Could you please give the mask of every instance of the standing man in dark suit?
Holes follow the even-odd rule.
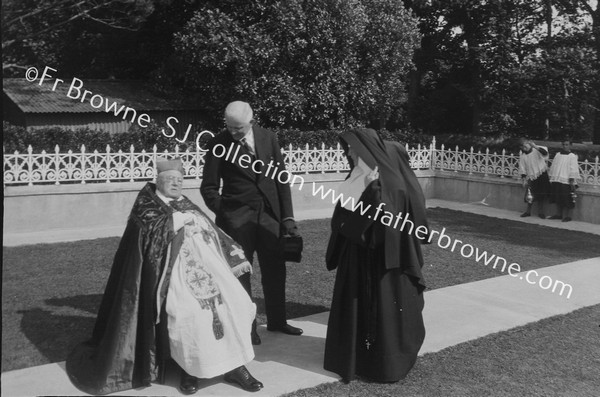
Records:
[[[256,251],[261,271],[267,318],[267,329],[293,335],[301,335],[304,331],[286,323],[285,288],[286,271],[281,238],[282,234],[298,235],[298,231],[293,215],[291,195],[289,183],[282,183],[272,168],[285,169],[280,147],[274,133],[260,127],[254,123],[252,109],[248,103],[236,101],[229,104],[224,112],[227,129],[212,139],[206,152],[202,183],[200,188],[201,194],[206,204],[216,215],[216,224],[220,227],[242,246],[246,258],[252,263]],[[215,146],[228,148],[242,154],[237,161],[222,156],[215,155],[218,151]],[[251,297],[250,273],[239,278]],[[252,344],[261,344],[255,320],[252,329]]]

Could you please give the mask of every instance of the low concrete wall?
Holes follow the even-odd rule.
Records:
[[[147,182],[128,183],[31,186],[4,187],[3,246],[39,243],[46,243],[115,236],[119,236],[123,233],[130,210],[138,193]],[[335,188],[344,178],[344,174],[309,174],[296,179],[297,185],[292,188],[294,207],[296,212],[329,208],[333,211],[331,200],[326,201],[314,196],[312,184],[323,184],[325,189]],[[210,215],[213,216],[204,203],[199,192],[200,180],[186,180],[183,193]]]
[[[4,192],[4,246],[47,242],[68,241],[121,235],[135,198],[145,182],[127,183],[35,186],[29,187],[5,187]],[[525,207],[523,200],[523,189],[518,181],[506,178],[490,177],[485,178],[450,172],[416,171],[417,176],[427,199],[435,198],[466,203],[473,203],[483,201],[493,207],[522,212]],[[322,184],[325,190],[336,189],[346,174],[301,174],[292,188],[294,207],[296,214],[319,210],[319,214],[331,214],[334,206],[330,196],[324,199],[312,192]],[[600,190],[588,188],[578,190],[579,200],[573,214],[573,219],[600,224]],[[200,180],[186,180],[184,194],[212,215],[206,208],[199,192]],[[546,210],[547,216],[554,213],[554,206]]]
[[[524,190],[520,181],[510,178],[471,176],[459,173],[436,171],[433,197],[446,200],[473,204],[482,202],[492,207],[520,212],[526,210],[526,205],[523,200],[524,196]],[[572,215],[572,219],[589,223],[600,224],[600,190],[585,186],[577,190],[577,202]],[[545,203],[544,211],[547,216],[554,215],[556,211],[556,205]],[[533,204],[533,216],[537,216],[537,204]]]

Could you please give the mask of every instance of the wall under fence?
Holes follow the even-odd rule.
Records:
[[[26,186],[8,186],[4,188],[4,202],[3,245],[8,246],[98,238],[122,235],[130,210],[139,191],[148,182],[121,182],[119,183],[108,183]],[[320,194],[313,194],[322,184],[324,194],[330,189],[335,189],[346,175],[341,173],[297,175],[296,185],[291,187],[294,209],[297,215],[317,211],[325,217],[333,212],[332,193],[323,199]],[[184,182],[183,194],[196,203],[212,217],[212,212],[206,208],[199,191],[200,181],[191,179]],[[429,195],[433,194],[432,173],[428,171],[416,171],[421,174],[420,181],[425,192]]]
[[[4,246],[45,242],[70,241],[121,235],[136,195],[146,182],[113,183],[29,186],[7,186],[4,190]],[[519,181],[514,179],[443,171],[417,170],[416,173],[427,199],[437,199],[485,205],[515,211],[515,218],[524,210],[523,189]],[[325,214],[329,214],[334,210],[330,195],[324,200],[320,194],[314,195],[314,189],[322,185],[325,192],[329,189],[336,189],[346,173],[301,174],[304,184],[300,190],[300,185],[292,186],[294,207],[297,215],[307,211],[321,210]],[[600,224],[600,189],[590,186],[583,186],[578,192],[578,201],[572,219]],[[200,180],[186,180],[183,193],[206,210],[199,192]],[[546,215],[554,214],[554,206],[547,206]]]
[[[487,205],[491,207],[515,211],[516,217],[526,209],[524,201],[524,190],[520,181],[512,178],[484,177],[450,172],[436,171],[434,186],[433,198],[436,198],[464,203]],[[576,205],[571,219],[600,225],[600,189],[589,185],[582,185],[577,191]],[[556,214],[556,205],[546,202],[544,210],[546,217]],[[532,215],[537,216],[537,204],[533,204]]]

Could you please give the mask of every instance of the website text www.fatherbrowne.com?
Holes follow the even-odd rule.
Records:
[[[446,232],[446,228],[442,228],[441,232],[429,229],[423,225],[416,226],[409,218],[409,214],[399,213],[395,215],[388,211],[384,211],[385,203],[379,203],[372,217],[373,221],[378,221],[388,227],[392,227],[410,234],[414,233],[419,240],[427,240],[430,244],[435,238],[437,245],[441,248],[460,253],[465,258],[472,258],[478,263],[488,266],[492,264],[492,269],[498,269],[503,273],[507,272],[511,276],[525,281],[529,284],[537,285],[544,290],[548,290],[561,296],[566,292],[567,300],[571,295],[573,289],[571,285],[558,280],[554,280],[546,275],[540,276],[536,270],[531,270],[521,274],[521,266],[517,263],[510,263],[504,258],[473,246],[458,239],[452,239]],[[212,155],[230,162],[236,163],[243,168],[251,168],[255,173],[260,174],[264,172],[264,176],[302,190],[305,184],[303,176],[292,174],[284,168],[280,169],[281,163],[270,160],[267,164],[246,154],[239,155],[241,145],[232,142],[229,147],[219,144],[215,145],[212,149]],[[312,193],[314,197],[320,196],[323,200],[330,198],[333,205],[339,201],[342,206],[349,208],[363,216],[371,217],[368,213],[372,206],[361,201],[355,202],[354,196],[347,197],[331,188],[326,190],[323,184],[318,185],[312,181]]]
[[[483,251],[470,244],[464,244],[461,240],[453,239],[445,233],[446,229],[442,228],[441,232],[430,230],[424,225],[416,226],[409,218],[409,214],[399,213],[395,215],[388,211],[384,211],[385,203],[378,203],[372,220],[381,222],[385,226],[395,228],[403,232],[408,225],[408,234],[414,233],[419,240],[427,240],[430,244],[437,234],[437,245],[441,248],[460,253],[465,258],[472,258],[478,263],[488,267],[493,261],[492,269],[496,269],[501,264],[500,271],[532,285],[537,285],[544,290],[548,290],[561,296],[567,291],[567,300],[571,296],[573,289],[571,285],[544,275],[540,277],[536,270],[531,270],[521,274],[521,266],[517,263],[510,263],[503,257]],[[299,190],[303,189],[305,182],[303,176],[291,174],[278,162],[271,160],[266,164],[261,159],[255,159],[247,154],[239,154],[241,146],[233,141],[229,147],[219,144],[213,146],[211,151],[214,156],[237,164],[243,168],[251,168],[256,174],[262,174],[264,169],[264,176],[291,186],[297,186]],[[132,108],[123,106],[119,107],[116,102],[109,103],[107,99],[84,88],[82,79],[73,78],[66,93],[69,98],[83,102],[87,100],[94,109],[105,108],[106,113],[112,113],[116,116],[122,114],[123,120],[131,114],[131,121],[137,123],[140,127],[145,128],[151,120],[148,114],[143,113],[139,114]],[[342,206],[359,212],[363,216],[368,213],[371,208],[370,204],[364,205],[360,200],[357,204],[353,197],[344,197],[343,193],[338,194],[331,188],[326,191],[324,185],[317,186],[316,182],[312,182],[312,193],[314,197],[320,196],[325,201],[329,196],[333,205],[339,201]],[[56,69],[46,67],[40,75],[36,67],[30,67],[24,75],[28,82],[37,82],[41,86],[44,82],[52,79],[51,71],[56,73]],[[199,140],[205,134],[215,136],[211,131],[203,130],[196,138],[197,149],[204,152],[208,150],[200,147]],[[168,137],[174,137],[175,129],[170,122],[177,122],[176,118],[168,117],[167,124],[173,132],[169,136],[163,129],[162,133]],[[56,90],[58,84],[63,83],[63,79],[55,78],[52,91]],[[189,124],[184,140],[176,139],[180,142],[186,141],[191,128]]]

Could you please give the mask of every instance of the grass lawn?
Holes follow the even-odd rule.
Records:
[[[348,396],[422,396],[426,397],[441,396],[479,397],[484,396],[578,396],[598,396],[600,392],[600,340],[599,316],[600,304],[578,310],[566,315],[552,317],[535,323],[487,336],[420,357],[405,379],[397,383],[381,384],[358,380],[345,384],[340,381],[290,393],[285,397]]]
[[[2,371],[62,361],[74,345],[89,338],[119,238],[107,238],[78,242],[3,248],[2,323]],[[440,231],[445,228],[445,233],[451,237],[506,258],[509,263],[518,261],[523,271],[587,258],[600,256],[599,236],[498,219],[443,209],[429,209],[430,228]],[[288,318],[294,318],[329,310],[335,272],[326,271],[323,260],[329,233],[329,220],[312,220],[299,223],[300,229],[305,239],[305,250],[302,264],[288,264]],[[503,275],[500,271],[476,263],[474,259],[465,259],[457,252],[452,253],[433,244],[424,246],[425,262],[424,274],[429,287],[433,289]],[[265,322],[259,269],[256,265],[253,280],[254,295],[259,309],[259,322]]]

